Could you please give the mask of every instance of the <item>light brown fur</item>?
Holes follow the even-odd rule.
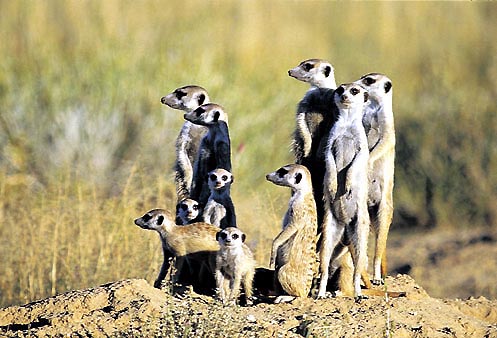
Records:
[[[317,224],[316,207],[312,191],[312,184],[308,169],[301,165],[291,164],[283,167],[274,172],[267,175],[266,179],[278,185],[290,187],[292,191],[292,196],[289,202],[288,210],[283,220],[283,229],[273,242],[270,261],[270,269],[275,268],[277,279],[283,290],[290,296],[307,297],[310,291],[313,278],[317,272],[316,236]]]
[[[371,73],[363,76],[356,82],[367,88],[369,95],[369,103],[364,110],[363,121],[368,141],[369,154],[368,171],[369,190],[368,197],[368,210],[376,244],[375,248],[373,266],[373,284],[382,284],[387,273],[386,244],[389,230],[393,216],[393,197],[394,175],[395,145],[395,137],[394,118],[392,108],[393,89],[391,80],[383,74]]]
[[[135,219],[134,223],[144,229],[157,231],[161,239],[164,256],[164,260],[158,276],[154,284],[155,287],[160,288],[162,282],[166,275],[170,265],[169,259],[174,257],[179,258],[176,262],[177,271],[181,274],[184,263],[188,264],[189,259],[200,261],[203,268],[207,269],[207,273],[213,276],[215,269],[215,260],[216,254],[219,249],[219,245],[215,238],[219,228],[209,224],[200,222],[187,225],[176,225],[172,216],[166,211],[162,209],[154,209],[149,211],[140,218]]]
[[[245,234],[235,227],[227,227],[216,235],[220,248],[217,254],[216,261],[216,286],[221,300],[225,303],[234,303],[238,300],[241,284],[243,284],[245,295],[245,300],[247,305],[252,305],[252,287],[255,271],[255,261],[252,253],[249,247],[244,243],[245,239]]]

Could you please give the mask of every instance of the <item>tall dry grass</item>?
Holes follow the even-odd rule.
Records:
[[[180,85],[195,83],[206,87],[214,101],[223,105],[230,116],[235,183],[232,192],[240,224],[261,265],[267,263],[270,242],[277,232],[290,192],[265,182],[264,174],[293,160],[289,148],[295,106],[307,87],[286,76],[286,71],[306,57],[324,57],[335,65],[337,82],[349,82],[370,71],[387,73],[394,82],[394,103],[398,144],[397,148],[394,231],[399,227],[496,225],[497,177],[497,129],[495,96],[497,88],[496,6],[490,3],[347,3],[267,1],[234,2],[172,1],[43,1],[0,1],[0,264],[0,306],[29,301],[58,292],[127,277],[154,278],[162,257],[156,235],[137,228],[131,221],[152,207],[175,207],[171,169],[174,159],[173,142],[183,121],[180,114],[161,105],[159,98]]]

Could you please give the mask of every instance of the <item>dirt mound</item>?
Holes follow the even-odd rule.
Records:
[[[497,337],[497,302],[483,298],[464,300],[443,300],[431,298],[413,279],[406,275],[387,278],[388,291],[406,291],[408,296],[399,298],[370,297],[357,304],[351,298],[310,299],[297,299],[290,303],[277,305],[261,302],[252,307],[225,307],[211,297],[190,293],[182,297],[173,297],[162,291],[155,289],[144,280],[125,280],[89,289],[72,291],[53,297],[21,306],[13,306],[0,310],[0,335],[10,337],[81,336],[85,337],[108,336],[114,337],[127,336],[199,337],[203,336],[290,337],[385,337],[388,333],[396,337]]]

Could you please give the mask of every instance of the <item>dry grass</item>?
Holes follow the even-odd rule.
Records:
[[[264,174],[292,160],[289,150],[294,108],[307,86],[287,77],[286,71],[305,57],[324,57],[334,63],[338,82],[349,82],[370,71],[386,72],[394,80],[396,125],[398,136],[396,182],[396,225],[496,225],[497,125],[495,98],[497,91],[497,46],[492,41],[497,32],[496,5],[457,3],[350,3],[265,1],[233,2],[174,1],[170,2],[80,1],[0,1],[0,244],[0,306],[29,301],[62,291],[129,277],[143,277],[153,281],[162,258],[157,237],[134,226],[131,220],[152,207],[173,208],[174,201],[171,169],[174,158],[172,145],[182,122],[181,115],[159,104],[160,97],[178,86],[193,83],[207,87],[213,100],[223,105],[230,116],[234,173],[233,197],[240,222],[260,265],[267,264],[269,244],[278,231],[289,192],[265,182]]]

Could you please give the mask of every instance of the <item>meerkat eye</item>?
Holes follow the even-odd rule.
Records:
[[[335,93],[338,95],[342,95],[344,93],[345,89],[341,86],[339,87],[335,90]]]
[[[232,237],[233,240],[235,240],[239,238],[239,235],[237,234],[233,234]]]
[[[227,175],[223,175],[222,178],[223,181],[226,181],[228,179]]]
[[[142,220],[146,222],[150,220],[152,217],[151,215],[147,214],[145,214],[142,218]]]
[[[209,178],[212,180],[210,181],[216,181],[217,180],[217,176],[213,174],[212,175],[211,174]]]
[[[289,171],[283,168],[281,168],[277,170],[276,173],[279,177],[284,177],[288,172]]]
[[[376,80],[370,77],[368,77],[364,79],[364,83],[369,86],[375,83],[376,81]]]
[[[225,232],[221,232],[220,236],[224,241],[227,237],[227,234]]]
[[[177,99],[181,99],[183,97],[187,95],[187,94],[179,90],[177,90],[176,89],[175,94],[177,98]]]
[[[184,204],[183,204],[179,206],[181,207],[180,208],[184,211],[188,210],[188,206]]]
[[[355,88],[353,88],[350,90],[351,94],[355,96],[356,95],[360,92],[359,89]]]
[[[193,211],[194,210],[198,210],[199,208],[200,207],[196,204],[192,206]]]
[[[195,113],[197,117],[204,113],[205,111],[206,110],[201,107],[197,107],[199,108],[195,109],[194,113]]]
[[[313,65],[309,63],[305,63],[303,66],[303,67],[305,71],[309,71],[313,68],[315,67]]]

